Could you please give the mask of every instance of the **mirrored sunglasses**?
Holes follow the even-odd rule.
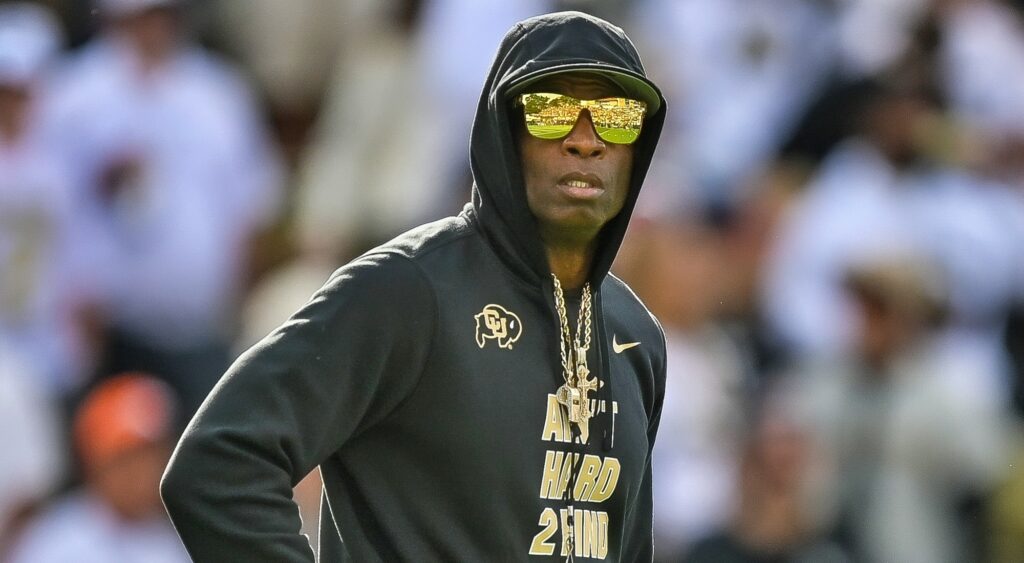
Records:
[[[516,103],[523,107],[526,126],[528,131],[532,136],[542,139],[560,139],[568,135],[575,125],[582,110],[586,109],[590,112],[591,120],[598,135],[603,141],[615,144],[632,144],[639,136],[647,105],[642,101],[621,97],[612,97],[593,100],[580,100],[566,95],[551,93],[526,93],[516,97]]]

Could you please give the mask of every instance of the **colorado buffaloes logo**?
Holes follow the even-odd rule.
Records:
[[[476,342],[480,348],[484,347],[488,339],[496,339],[500,348],[512,349],[513,345],[520,337],[522,333],[522,325],[517,315],[496,304],[489,304],[478,314],[474,316],[476,323]]]

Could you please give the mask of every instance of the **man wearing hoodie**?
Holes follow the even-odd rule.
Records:
[[[302,310],[236,361],[190,424],[172,459],[162,485],[163,501],[195,561],[313,561],[314,554],[303,535],[290,488],[318,465],[324,482],[319,554],[321,561],[513,561],[537,559],[652,560],[651,454],[664,396],[665,356],[662,328],[626,285],[607,272],[622,240],[665,118],[664,99],[646,75],[634,47],[620,29],[594,17],[572,12],[535,17],[513,26],[504,39],[484,85],[472,133],[473,198],[460,214],[410,231],[340,268]]]

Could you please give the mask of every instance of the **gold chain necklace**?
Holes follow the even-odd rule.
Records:
[[[582,295],[575,336],[570,331],[563,290],[557,276],[552,274],[554,282],[554,298],[560,325],[560,349],[564,382],[559,388],[556,395],[557,401],[566,408],[570,423],[578,426],[582,443],[586,445],[589,435],[589,420],[592,415],[588,393],[598,388],[597,378],[589,379],[589,370],[587,366],[587,354],[591,341],[591,316],[592,298],[589,281],[583,286]],[[573,472],[570,476],[565,493],[567,497],[568,525],[565,547],[567,555],[566,562],[574,561],[575,546],[575,510],[572,503],[577,473]]]
[[[558,390],[556,396],[559,403],[566,407],[569,421],[579,427],[582,443],[587,443],[589,435],[589,420],[593,414],[590,404],[588,393],[598,388],[598,380],[589,378],[590,371],[587,366],[587,354],[591,341],[591,318],[592,296],[589,282],[584,285],[575,336],[570,331],[563,290],[557,277],[552,273],[554,284],[554,297],[561,328],[560,343],[561,358],[565,383]]]

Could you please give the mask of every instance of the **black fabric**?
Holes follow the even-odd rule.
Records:
[[[593,363],[610,399],[592,420],[587,443],[570,443],[563,408],[552,400],[563,378],[558,346],[560,335],[547,267],[534,221],[527,207],[502,87],[495,78],[520,74],[522,68],[559,62],[551,44],[572,52],[574,62],[585,55],[578,45],[588,45],[596,62],[642,74],[634,51],[618,29],[582,14],[557,14],[519,24],[506,38],[487,83],[473,134],[474,201],[459,215],[414,229],[339,269],[308,305],[232,365],[188,427],[163,480],[162,495],[176,527],[195,561],[312,561],[314,554],[302,536],[290,488],[318,465],[325,484],[319,550],[322,561],[488,561],[565,560],[560,550],[566,531],[560,482],[569,478],[557,461],[576,458],[580,560],[650,561],[652,557],[651,454],[664,397],[665,345],[661,327],[628,287],[608,273],[660,129],[660,114],[653,116],[637,148],[633,190],[625,211],[606,232],[594,276],[596,326]],[[617,354],[610,350],[611,339],[641,344]],[[505,321],[504,333],[485,322],[489,318]]]

